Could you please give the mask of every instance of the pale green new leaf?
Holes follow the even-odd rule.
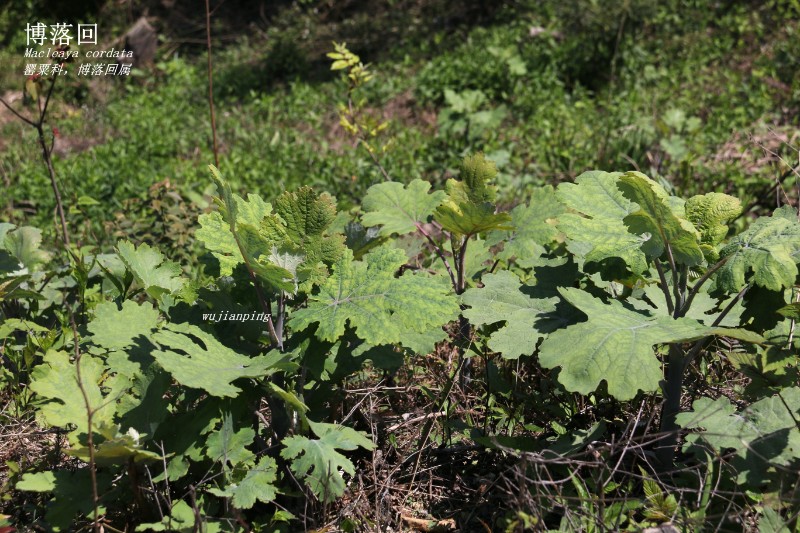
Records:
[[[691,221],[700,233],[702,243],[712,246],[718,245],[727,236],[728,230],[727,223],[737,217],[742,211],[740,199],[721,193],[713,192],[706,194],[693,196],[686,201],[685,208],[687,219]]]
[[[495,208],[493,204],[486,203],[482,204],[461,204],[455,205],[448,201],[437,209],[435,215],[436,221],[440,223],[445,230],[458,235],[470,236],[492,230],[514,230],[512,223],[509,213],[495,213]]]
[[[157,453],[145,450],[141,446],[139,433],[131,427],[126,433],[119,433],[119,426],[113,426],[97,427],[93,426],[94,431],[106,435],[106,439],[99,443],[94,445],[94,451],[93,460],[100,466],[127,464],[131,460],[137,463],[147,461],[162,461],[163,457]],[[87,463],[90,463],[90,455],[88,446],[76,446],[67,451],[69,455],[76,457]]]
[[[446,185],[448,199],[435,210],[435,218],[445,230],[457,235],[470,236],[492,230],[512,230],[515,228],[510,224],[511,218],[507,213],[495,213],[495,206],[491,203],[496,195],[495,187],[489,185],[489,181],[495,177],[497,171],[493,162],[486,159],[482,153],[464,157],[461,168],[461,181],[449,179]]]
[[[293,241],[300,243],[309,236],[322,235],[336,218],[336,207],[333,198],[326,193],[317,195],[311,187],[304,186],[293,192],[284,192],[275,202],[275,212],[282,220],[286,228],[286,232]]]
[[[791,207],[786,206],[779,209],[770,217],[760,217],[745,231],[733,238],[720,252],[720,258],[727,258],[726,262],[716,275],[717,287],[730,292],[738,292],[744,287],[747,278],[752,274],[752,282],[769,290],[778,291],[793,285],[798,274],[797,264],[800,259],[800,226],[796,213]]]
[[[537,322],[554,309],[558,298],[535,299],[523,293],[521,284],[516,275],[509,271],[501,271],[495,274],[487,274],[481,279],[485,287],[478,289],[468,289],[462,297],[462,303],[472,307],[463,311],[463,315],[473,324],[478,326],[506,321],[506,325],[491,335],[488,345],[491,349],[502,354],[504,358],[515,359],[523,355],[533,353],[537,343],[545,334],[535,327]]]
[[[291,436],[283,440],[284,449],[280,452],[283,459],[291,460],[291,470],[297,475],[303,478],[315,494],[325,502],[333,501],[344,493],[345,487],[342,472],[354,476],[355,468],[351,461],[336,450],[352,451],[359,447],[369,450],[374,449],[374,443],[362,433],[347,427],[329,423],[317,423],[309,421],[309,425],[318,439],[312,439],[302,436]]]
[[[301,282],[305,282],[304,290],[310,290],[312,285],[324,281],[328,274],[327,265],[331,265],[338,261],[345,248],[344,244],[345,238],[341,233],[330,233],[329,230],[336,217],[336,208],[334,199],[326,193],[318,194],[310,187],[302,187],[294,192],[285,192],[274,202],[275,213],[264,220],[261,230],[261,236],[275,243],[280,251],[303,256],[303,261],[296,268],[297,276]],[[271,248],[267,255],[271,255]]]
[[[166,260],[159,251],[144,243],[137,248],[131,243],[127,241],[119,242],[117,249],[120,257],[128,269],[133,274],[136,281],[151,297],[158,299],[162,294],[178,292],[183,286],[184,280],[180,278],[182,268],[176,263]]]
[[[224,203],[220,211],[201,215],[198,219],[200,226],[196,233],[197,239],[203,242],[205,246],[220,261],[220,271],[222,275],[231,275],[234,267],[242,262],[242,256],[231,229],[230,219],[224,218],[229,216],[230,210]],[[264,218],[272,212],[272,205],[263,201],[259,195],[249,194],[246,201],[237,195],[231,195],[230,204],[235,206],[234,212],[238,213],[238,222],[259,229]],[[226,183],[224,186],[218,184],[222,191],[226,187],[230,190]],[[270,243],[266,243],[267,248]]]
[[[619,179],[618,186],[625,197],[639,205],[640,209],[626,216],[624,222],[632,233],[647,238],[641,248],[650,258],[660,258],[669,245],[675,262],[683,265],[694,266],[703,262],[704,257],[699,245],[699,234],[689,221],[675,215],[670,205],[670,198],[660,185],[642,174],[634,172],[628,172]]]
[[[424,224],[435,210],[445,199],[447,195],[444,191],[437,191],[429,193],[430,183],[416,178],[405,187],[401,183],[393,182],[387,182],[374,185],[368,189],[367,193],[363,200],[362,206],[365,213],[362,218],[364,226],[368,227],[382,225],[379,235],[388,236],[394,233],[402,235],[415,231],[418,224]]]
[[[709,334],[709,329],[696,321],[684,318],[675,320],[667,316],[653,317],[647,313],[631,310],[614,300],[606,304],[590,294],[575,288],[562,288],[558,290],[568,302],[588,316],[588,320],[551,333],[540,346],[539,361],[546,368],[562,367],[558,379],[568,390],[587,394],[593,391],[605,380],[610,394],[619,400],[630,400],[641,390],[647,392],[656,390],[662,376],[661,365],[654,353],[653,345],[664,343],[681,342],[699,338]]]
[[[185,386],[204,390],[213,396],[224,397],[236,397],[241,390],[232,384],[237,379],[262,377],[270,374],[276,359],[267,356],[249,357],[237,353],[222,344],[215,338],[194,325],[182,324],[171,324],[152,335],[152,341],[163,348],[152,353],[157,362],[181,384]],[[177,353],[174,349],[184,353]]]
[[[295,311],[289,322],[292,328],[299,330],[318,322],[316,335],[321,339],[333,342],[344,333],[346,324],[355,329],[358,336],[373,345],[397,343],[402,340],[402,332],[409,329],[421,333],[440,327],[458,316],[459,307],[455,297],[449,293],[449,287],[438,278],[407,272],[396,278],[395,273],[406,261],[405,253],[401,250],[381,247],[366,255],[363,261],[353,261],[352,252],[347,249],[334,268],[333,274],[320,288],[319,293],[310,297],[307,308]]]
[[[470,203],[477,204],[494,201],[496,194],[496,187],[489,185],[490,181],[494,179],[497,174],[497,169],[494,162],[485,158],[485,155],[481,152],[465,156],[461,164],[460,184],[460,188],[466,195],[466,199],[458,198],[457,201],[462,202],[466,200]],[[448,182],[448,191],[453,198],[452,190]]]
[[[558,227],[567,237],[567,246],[570,251],[587,262],[601,262],[608,259],[618,258],[624,261],[633,273],[640,274],[647,270],[647,259],[641,248],[646,241],[644,237],[629,232],[623,221],[626,216],[638,210],[638,206],[624,196],[617,186],[620,173],[610,173],[599,171],[584,172],[577,177],[574,184],[564,182],[557,187],[556,196],[563,204],[576,212],[562,214],[559,218]]]

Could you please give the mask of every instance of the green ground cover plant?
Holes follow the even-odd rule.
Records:
[[[215,52],[222,84],[216,82],[220,165],[214,167],[203,70],[193,58],[165,57],[125,86],[103,88],[118,97],[89,112],[78,91],[53,92],[53,107],[31,125],[1,122],[8,195],[0,228],[0,423],[3,427],[0,530],[93,531],[644,531],[797,531],[799,527],[800,392],[798,388],[800,223],[796,138],[795,4],[628,2],[609,10],[597,1],[505,5],[490,15],[464,6],[477,23],[434,32],[418,44],[383,51],[337,41],[316,52],[313,36],[371,26],[356,13],[343,18],[313,2],[294,3],[271,20],[287,36],[251,53],[252,39]],[[91,147],[60,152],[56,132],[96,134]],[[237,78],[238,66],[267,58],[268,66]],[[63,223],[53,224],[53,204],[65,210]],[[387,15],[371,22],[373,31],[395,19]],[[432,10],[439,4],[422,2],[408,12]],[[53,131],[41,144],[18,142]]]

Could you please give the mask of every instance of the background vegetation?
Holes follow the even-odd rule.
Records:
[[[771,417],[765,405],[777,397],[789,405],[790,423],[731,441],[700,440],[686,433],[712,429],[684,418],[677,457],[653,467],[660,431],[678,431],[663,424],[660,393],[572,389],[539,344],[510,357],[492,340],[504,319],[489,322],[468,312],[488,304],[467,298],[512,272],[516,283],[502,290],[562,299],[559,313],[577,300],[555,287],[578,288],[607,300],[645,301],[662,311],[641,283],[668,288],[699,282],[736,238],[759,220],[795,220],[778,206],[797,207],[800,120],[800,5],[794,0],[749,1],[630,0],[612,3],[589,0],[481,2],[440,0],[250,2],[231,0],[212,7],[214,83],[221,176],[249,207],[269,201],[277,212],[299,199],[280,195],[307,185],[325,223],[317,232],[289,238],[295,230],[285,215],[260,257],[277,252],[309,255],[311,236],[334,240],[315,250],[320,268],[306,271],[286,258],[279,264],[299,284],[293,289],[248,264],[247,250],[213,248],[227,236],[209,235],[208,217],[220,216],[217,229],[262,221],[236,219],[234,198],[208,177],[214,159],[207,104],[205,13],[191,2],[28,2],[10,4],[0,16],[0,95],[17,109],[23,107],[26,22],[98,22],[101,48],[122,47],[118,37],[143,14],[149,17],[161,36],[155,63],[135,69],[128,79],[66,76],[58,79],[45,128],[73,242],[69,252],[60,243],[56,206],[36,131],[0,107],[0,258],[24,265],[24,273],[0,262],[1,495],[7,522],[21,530],[77,530],[101,525],[128,531],[149,522],[153,530],[636,530],[669,522],[682,530],[797,531],[797,282],[759,284],[747,277],[750,291],[715,281],[707,312],[728,315],[727,302],[746,306],[727,327],[742,327],[763,336],[718,335],[690,360],[677,406],[685,414],[708,406],[749,420]],[[686,199],[705,193],[726,193],[742,201],[702,264],[677,264],[658,280],[655,267],[661,254],[647,254],[647,272],[625,262],[592,266],[561,218],[566,209],[586,215],[592,197],[570,204],[563,187],[585,171],[640,172],[652,178],[655,188]],[[354,266],[378,256],[386,245],[407,252],[396,268],[441,278],[457,308],[436,342],[365,342],[352,319],[345,334],[328,335],[299,327],[346,255]],[[197,443],[141,428],[142,445],[121,422],[139,421],[133,404],[103,418],[101,405],[121,402],[109,377],[126,374],[108,352],[132,350],[132,338],[162,335],[155,345],[169,346],[168,332],[219,356],[268,357],[260,372],[231,377],[242,388],[234,395],[171,371],[161,358],[143,354],[125,396],[144,403],[147,388],[170,407],[157,422],[172,421]],[[463,158],[482,151],[496,166],[490,203],[506,220],[460,232],[441,211],[427,213],[407,232],[375,233],[367,200],[388,177],[407,185],[420,179],[458,204],[452,178],[466,182]],[[256,310],[266,300],[287,313],[287,335],[200,321],[198,310]],[[332,439],[326,450],[337,454],[337,481],[320,481],[296,466],[309,443]],[[82,367],[96,373],[98,403],[58,396],[56,375]],[[373,80],[350,78],[331,68],[333,42],[343,42],[367,64]],[[533,219],[560,230],[527,246],[542,254],[525,259],[503,251]],[[104,312],[140,327],[121,338],[99,338]],[[234,491],[250,475],[276,492],[253,495],[249,506]],[[88,451],[116,442],[123,460],[97,461]],[[77,405],[72,412],[89,426],[52,414],[52,404]],[[655,354],[666,364],[678,338],[660,341]],[[250,294],[251,281],[265,283],[265,298]],[[442,257],[463,277],[450,284]],[[61,369],[53,353],[74,355]],[[751,449],[767,466],[734,450]],[[783,240],[795,247],[791,224]],[[562,326],[580,319],[566,312]],[[784,250],[796,264],[797,249]]]

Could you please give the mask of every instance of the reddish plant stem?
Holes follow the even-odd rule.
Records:
[[[56,211],[60,222],[62,243],[68,248],[70,247],[70,241],[63,207],[63,203],[54,167],[52,161],[52,153],[54,141],[49,148],[45,139],[44,128],[44,122],[56,81],[58,77],[54,76],[48,89],[43,105],[37,94],[37,107],[39,114],[38,119],[35,121],[29,119],[14,109],[4,100],[0,97],[0,102],[18,118],[35,129],[37,133],[38,142],[42,151],[42,158],[47,169],[50,182],[56,202]]]
[[[211,20],[209,0],[205,0],[206,18],[207,61],[208,83],[208,101],[209,105],[213,147],[213,151],[215,166],[219,167],[218,147],[216,125],[215,110],[213,96],[213,72],[211,52]]]

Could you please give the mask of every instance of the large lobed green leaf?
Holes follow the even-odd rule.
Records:
[[[551,333],[540,347],[539,362],[546,368],[562,367],[558,379],[569,390],[586,394],[595,390],[602,381],[606,382],[609,394],[621,400],[630,400],[641,390],[646,392],[656,390],[662,377],[661,365],[654,353],[653,346],[657,344],[685,341],[700,338],[709,334],[709,328],[694,320],[684,318],[675,320],[667,316],[652,316],[648,313],[632,310],[613,300],[607,304],[590,294],[575,288],[563,288],[558,290],[567,301],[586,315],[588,320]]]
[[[357,335],[372,345],[396,343],[402,341],[402,333],[408,330],[423,333],[442,326],[457,317],[459,308],[456,298],[449,292],[449,288],[441,279],[411,272],[395,278],[395,274],[406,261],[406,254],[401,250],[382,247],[367,254],[363,261],[354,261],[351,250],[347,250],[334,267],[332,276],[320,287],[318,294],[310,296],[307,308],[295,311],[288,323],[297,331],[317,322],[316,335],[321,339],[333,342],[344,333],[346,324],[355,329]]]
[[[92,342],[111,350],[121,350],[133,345],[135,340],[139,337],[147,338],[156,327],[159,315],[155,309],[147,304],[139,305],[132,301],[125,300],[120,310],[115,303],[109,302],[99,303],[95,309],[95,317],[89,324],[87,329],[92,335]]]
[[[510,232],[498,232],[488,238],[493,241],[503,242],[503,251],[497,256],[507,261],[515,258],[517,263],[526,266],[529,261],[540,255],[545,246],[557,241],[561,238],[561,233],[556,226],[556,221],[566,211],[562,203],[558,202],[552,185],[533,190],[528,204],[520,204],[511,211],[511,222],[515,229]]]
[[[687,450],[703,440],[716,451],[735,450],[733,465],[737,470],[739,482],[755,487],[760,486],[769,470],[775,467],[787,467],[800,460],[800,431],[796,421],[800,419],[800,387],[791,387],[783,390],[778,394],[759,400],[738,412],[728,399],[723,397],[715,400],[703,398],[694,401],[691,412],[682,413],[677,416],[677,424],[685,429],[699,430],[687,436]]]
[[[624,218],[624,222],[632,233],[646,238],[641,249],[651,258],[661,258],[668,246],[676,263],[691,266],[696,266],[703,262],[704,256],[699,244],[700,235],[689,221],[678,217],[670,204],[671,199],[661,186],[642,174],[634,172],[628,172],[619,178],[618,187],[626,198],[639,205],[640,209],[631,213]]]
[[[403,235],[415,231],[418,224],[425,223],[435,210],[447,196],[444,191],[437,191],[429,193],[430,186],[428,182],[416,178],[406,186],[396,182],[386,182],[371,186],[363,200],[362,207],[365,212],[362,218],[364,226],[369,227],[381,225],[380,234],[386,236],[393,234]]]
[[[727,258],[726,262],[716,275],[716,283],[721,289],[732,292],[742,290],[752,272],[752,283],[770,290],[779,291],[794,284],[798,273],[797,264],[800,260],[800,223],[797,219],[797,214],[793,208],[785,206],[775,211],[771,217],[760,217],[745,231],[733,238],[720,252],[720,258]]]
[[[152,341],[163,348],[153,352],[153,358],[181,384],[188,387],[202,389],[214,396],[223,397],[236,397],[241,390],[232,384],[237,379],[262,377],[270,374],[277,362],[276,357],[270,356],[249,357],[239,354],[222,344],[215,338],[194,325],[184,324],[171,324],[152,335]]]
[[[35,367],[32,373],[30,388],[43,402],[39,408],[40,415],[48,425],[60,427],[76,427],[70,434],[70,441],[76,445],[88,431],[88,414],[86,400],[93,411],[93,426],[113,425],[115,407],[114,396],[108,401],[101,388],[106,378],[106,368],[100,359],[85,353],[80,358],[80,381],[83,387],[83,393],[78,385],[78,369],[67,352],[50,350],[45,354],[41,363]]]
[[[537,343],[544,335],[542,326],[537,328],[537,322],[542,322],[547,313],[554,311],[557,298],[535,299],[522,292],[522,286],[516,275],[509,271],[502,271],[495,274],[487,274],[481,279],[485,287],[478,289],[469,289],[462,295],[462,302],[471,307],[462,313],[472,324],[478,326],[500,322],[507,322],[504,326],[492,334],[488,343],[489,348],[502,354],[504,358],[515,359],[523,355],[533,353]]]
[[[696,320],[684,317],[675,319],[666,314],[654,316],[648,311],[628,307],[615,300],[605,303],[591,294],[576,288],[558,288],[564,299],[587,316],[588,320],[553,332],[542,342],[539,354],[540,363],[547,368],[562,367],[557,379],[569,390],[586,394],[596,389],[602,381],[606,382],[609,394],[621,400],[630,400],[641,390],[647,392],[656,390],[662,377],[661,365],[654,352],[654,345],[690,341],[713,335],[730,337],[753,343],[763,343],[763,337],[748,330],[707,326]]]
[[[638,206],[623,195],[617,185],[621,174],[598,171],[584,172],[577,177],[574,184],[566,183],[559,184],[556,194],[560,201],[575,212],[563,214],[559,217],[558,229],[566,234],[568,250],[588,263],[617,258],[622,259],[632,272],[640,274],[647,270],[647,259],[641,247],[647,241],[645,237],[631,233],[623,222],[624,218],[638,210]]]
[[[120,258],[133,275],[139,285],[153,298],[158,298],[163,294],[173,293],[183,288],[184,282],[181,278],[181,267],[176,263],[166,260],[160,252],[144,243],[137,248],[131,243],[127,241],[121,241],[117,247]]]
[[[283,448],[281,455],[284,459],[291,460],[291,470],[297,475],[304,479],[315,494],[325,502],[333,501],[344,493],[345,486],[341,471],[354,476],[355,468],[351,461],[336,450],[352,451],[359,447],[369,450],[374,449],[374,443],[362,433],[347,427],[329,423],[317,423],[309,421],[310,428],[318,438],[314,439],[299,435],[291,436],[283,440]]]

